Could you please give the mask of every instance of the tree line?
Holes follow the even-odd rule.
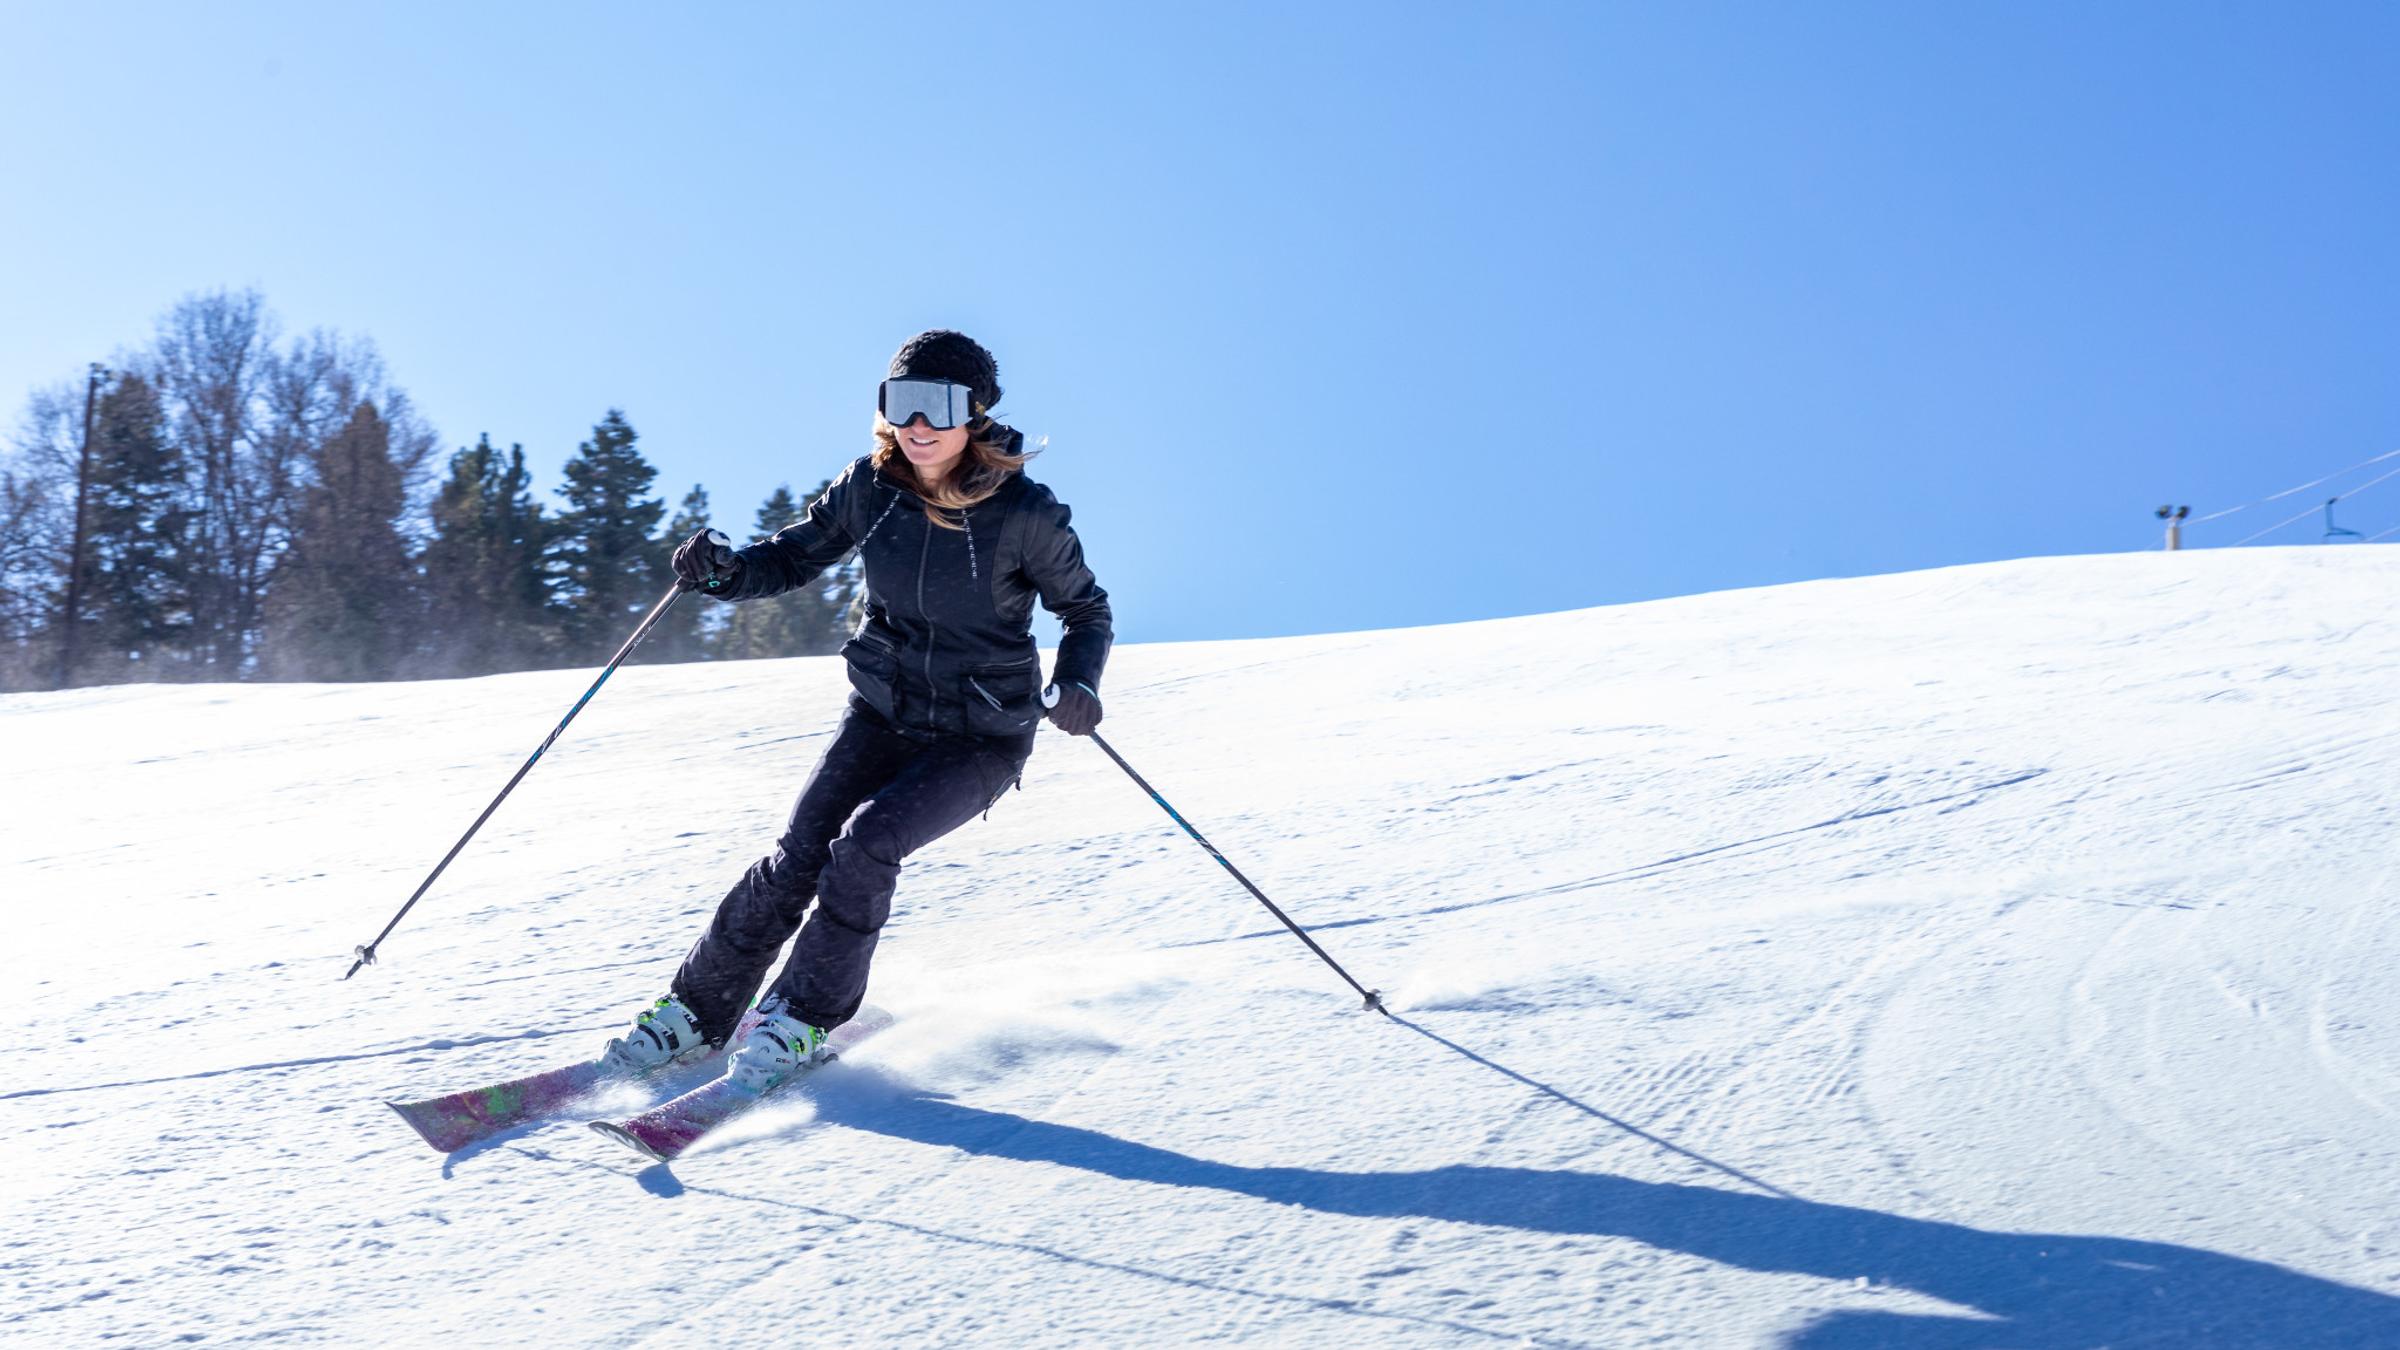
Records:
[[[605,661],[670,583],[670,548],[709,521],[709,496],[695,484],[670,516],[625,414],[610,409],[565,465],[554,503],[537,498],[521,444],[500,452],[487,434],[436,466],[438,438],[387,372],[371,343],[318,329],[286,339],[256,291],[218,291],[186,297],[159,319],[153,336],[75,380],[34,391],[0,467],[0,691],[140,681],[359,680],[461,676]],[[646,640],[641,659],[671,661],[819,654],[836,650],[850,628],[861,585],[854,558],[804,593],[750,606],[678,605]],[[768,534],[802,515],[804,503],[782,486],[757,509],[756,531]]]

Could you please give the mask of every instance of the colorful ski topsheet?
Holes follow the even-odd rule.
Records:
[[[434,1149],[447,1154],[525,1122],[570,1114],[576,1105],[603,1087],[635,1080],[607,1068],[596,1059],[536,1073],[501,1083],[416,1101],[386,1103]],[[676,1071],[711,1065],[722,1055],[721,1047],[700,1060],[675,1067]],[[746,1014],[728,1043],[737,1043],[754,1023],[755,1013]]]
[[[409,1103],[388,1103],[431,1147],[449,1153],[523,1122],[558,1113],[604,1084],[622,1079],[593,1060],[537,1073],[498,1084]]]
[[[778,1092],[783,1091],[872,1034],[891,1025],[895,1018],[883,1009],[868,1007],[832,1032],[816,1058],[779,1087],[764,1094],[753,1093],[724,1075],[640,1115],[621,1121],[590,1121],[592,1129],[657,1161],[670,1162],[712,1130]]]

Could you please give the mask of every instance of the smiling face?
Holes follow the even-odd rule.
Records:
[[[970,430],[964,425],[945,430],[933,429],[920,413],[907,426],[894,428],[900,449],[910,462],[921,480],[928,485],[939,482],[949,474],[964,454],[971,438]]]

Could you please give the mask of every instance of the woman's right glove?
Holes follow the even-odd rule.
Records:
[[[696,590],[706,593],[720,593],[729,588],[741,572],[742,561],[730,546],[730,539],[721,532],[705,528],[697,531],[675,549],[672,558],[672,567],[679,584],[686,590]]]
[[[1082,736],[1091,734],[1103,718],[1101,702],[1095,693],[1079,682],[1070,681],[1052,686],[1055,697],[1047,713],[1048,719],[1068,734]]]

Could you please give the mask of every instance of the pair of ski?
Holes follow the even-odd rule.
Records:
[[[577,1107],[605,1089],[637,1080],[594,1061],[577,1063],[496,1084],[412,1102],[387,1102],[434,1150],[450,1153],[525,1123],[573,1115]],[[763,1095],[722,1074],[645,1112],[627,1118],[590,1120],[590,1128],[661,1163],[678,1157],[713,1130],[791,1086],[893,1021],[888,1011],[866,1008],[834,1030],[818,1053],[791,1078]],[[725,1053],[719,1048],[697,1064],[720,1065]],[[748,1021],[727,1043],[738,1044]]]

